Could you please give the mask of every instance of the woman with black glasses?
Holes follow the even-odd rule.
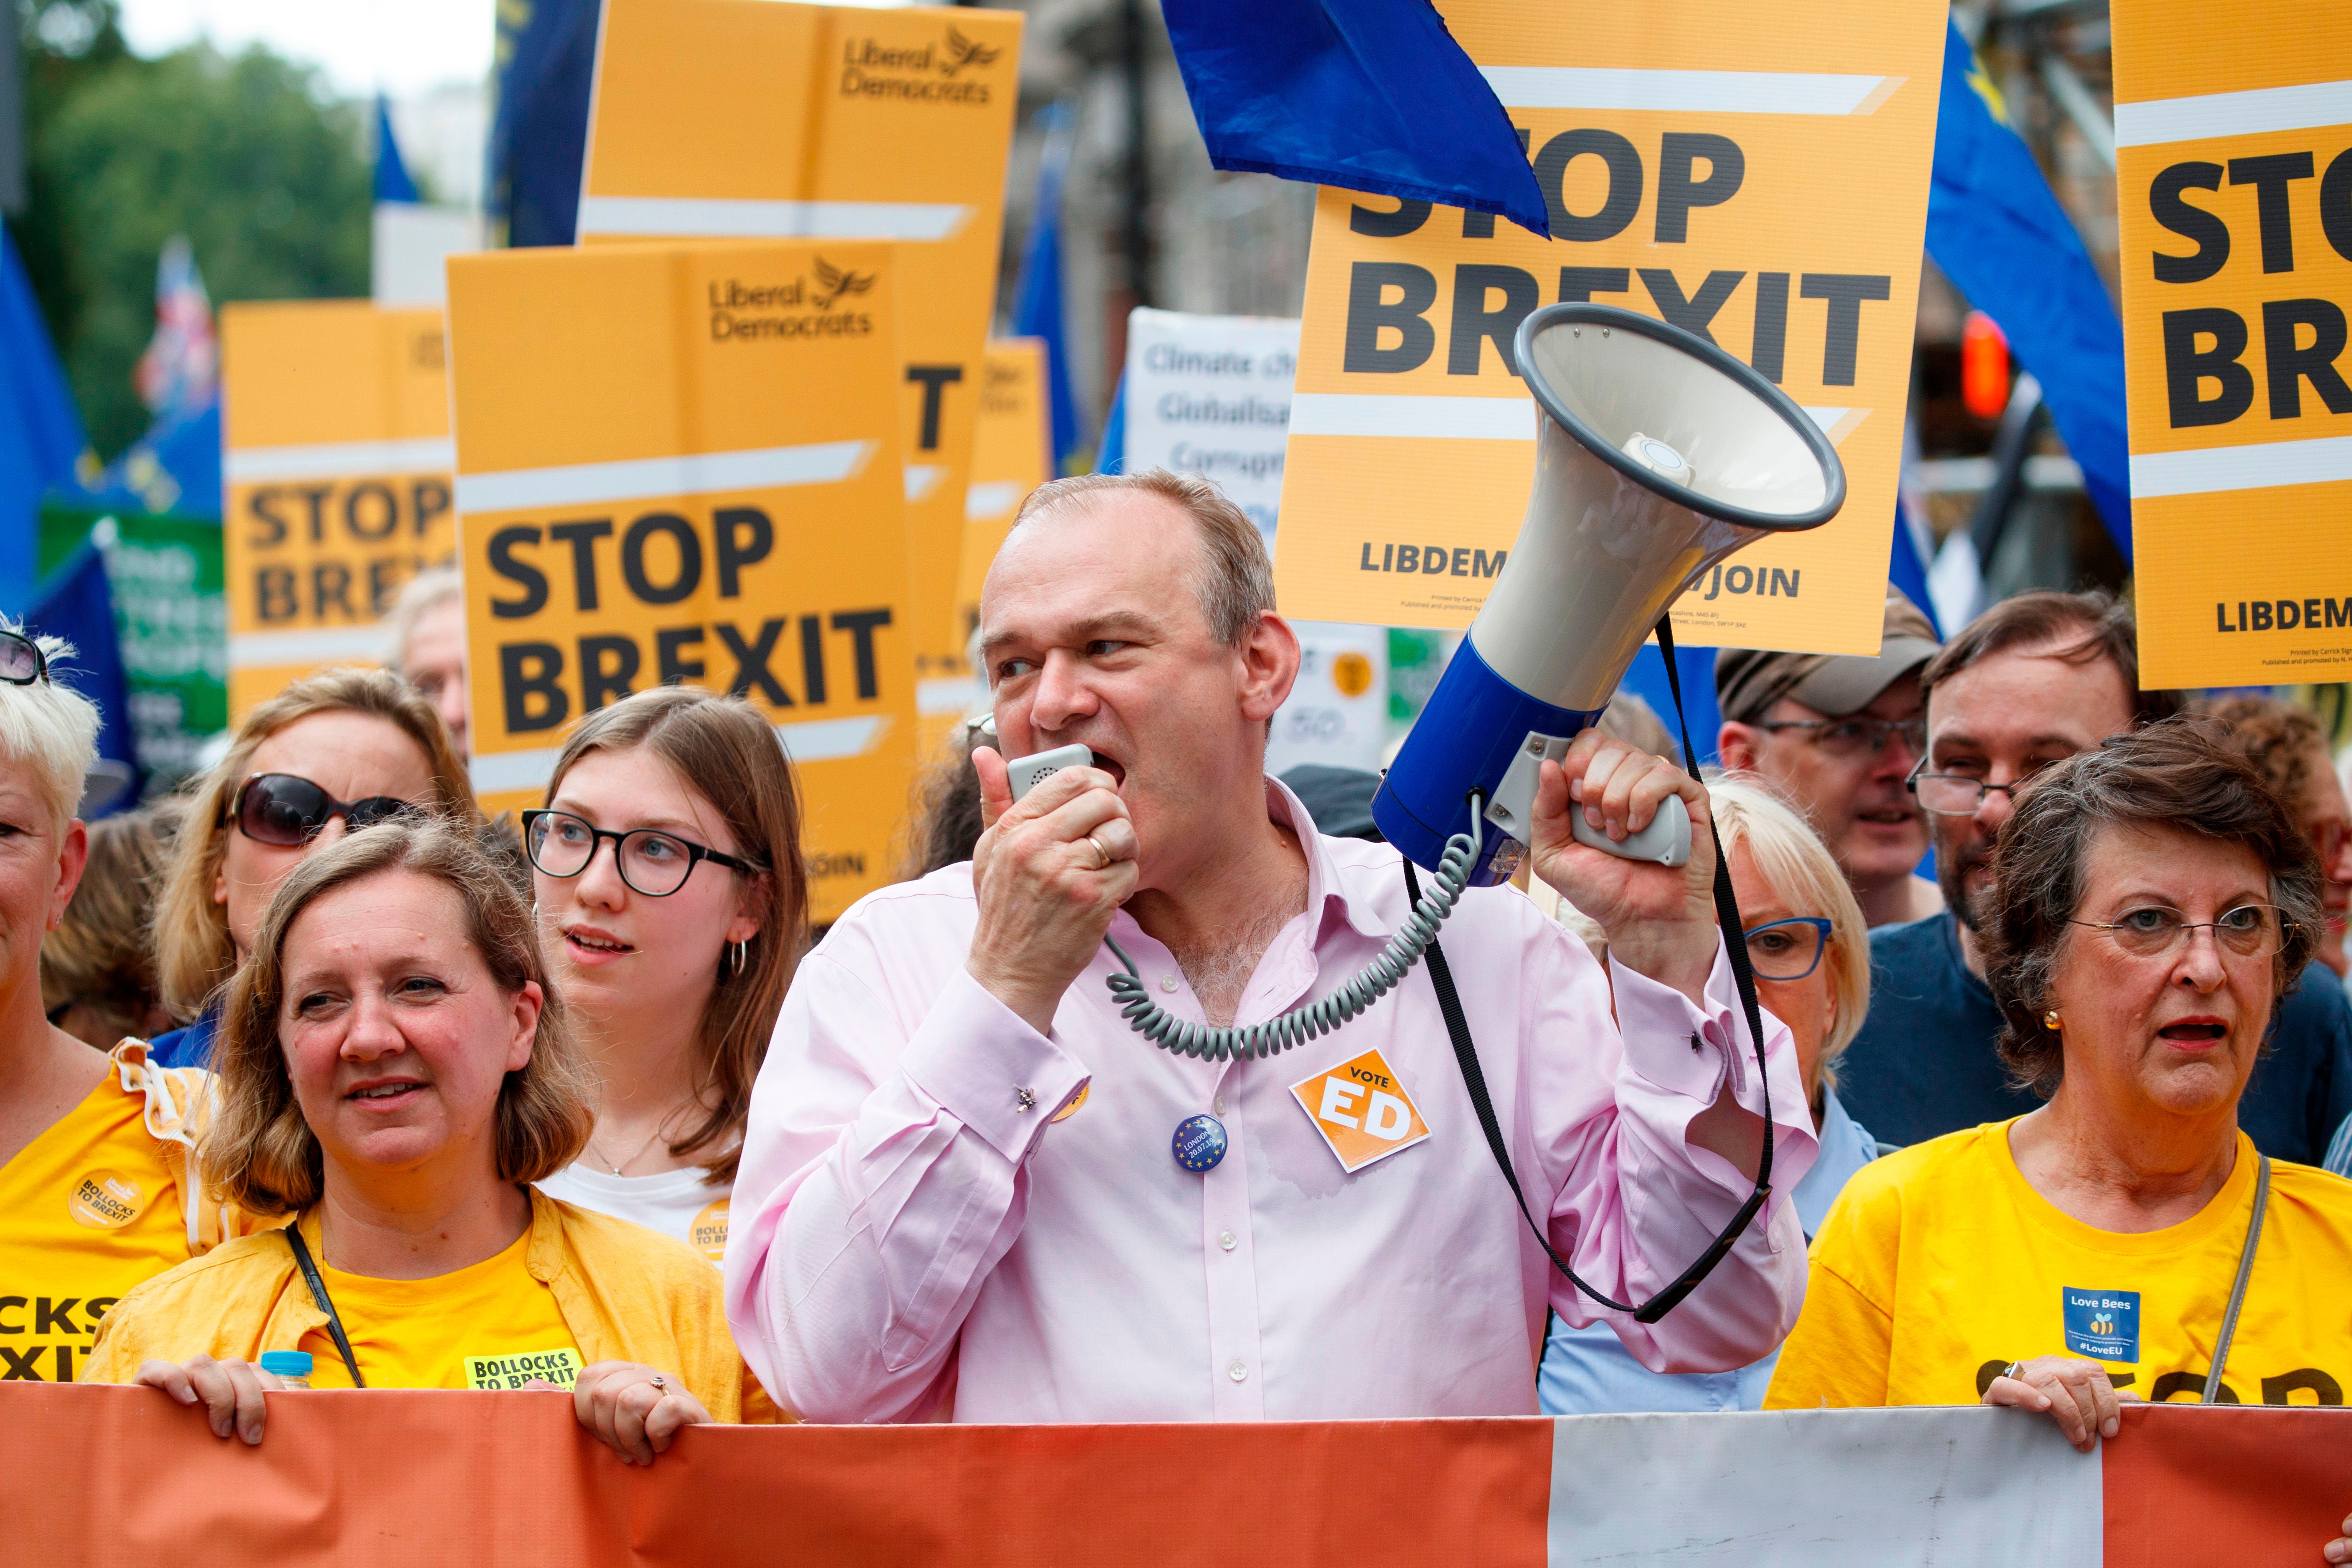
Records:
[[[1867,933],[1863,911],[1840,868],[1818,835],[1766,782],[1753,773],[1707,779],[1711,814],[1722,839],[1763,1007],[1789,1026],[1817,1131],[1820,1152],[1811,1169],[1787,1192],[1808,1237],[1819,1228],[1846,1181],[1880,1153],[1880,1145],[1847,1114],[1835,1095],[1835,1060],[1860,1027],[1870,1003]],[[1602,1321],[1577,1330],[1553,1320],[1538,1378],[1540,1408],[1552,1415],[1759,1410],[1773,1373],[1776,1355],[1723,1373],[1664,1373],[1643,1365]],[[1558,911],[1566,923],[1578,923],[1566,908]]]
[[[771,726],[740,700],[674,686],[642,692],[588,716],[558,757],[543,809],[522,814],[543,944],[602,1085],[593,1134],[579,1160],[538,1184],[552,1196],[677,1237],[719,1262],[727,1239],[729,1204],[751,1092],[806,934],[806,881],[799,841],[799,809],[792,768]]]
[[[155,1038],[151,1047],[161,1066],[206,1065],[216,1024],[216,997],[244,963],[271,896],[284,878],[312,851],[381,821],[418,814],[442,814],[474,830],[481,826],[466,770],[432,704],[396,677],[381,669],[340,668],[306,678],[256,709],[239,727],[225,758],[197,782],[154,917],[158,975],[167,1006],[194,1024]]]

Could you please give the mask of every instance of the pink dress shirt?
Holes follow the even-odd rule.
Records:
[[[1604,1316],[1643,1363],[1661,1371],[1728,1370],[1769,1353],[1796,1321],[1806,1276],[1804,1240],[1787,1198],[1816,1147],[1788,1029],[1767,1014],[1776,1196],[1712,1276],[1658,1325],[1601,1312],[1558,1276],[1525,1226],[1480,1132],[1430,981],[1421,971],[1341,1030],[1267,1059],[1216,1063],[1172,1056],[1135,1035],[1110,1005],[1107,951],[1068,988],[1046,1037],[1003,1006],[964,968],[977,909],[967,864],[860,900],[799,967],[751,1101],[724,1268],[729,1320],[750,1366],[781,1404],[815,1421],[1118,1422],[1533,1415],[1548,1305],[1577,1326]],[[1645,1300],[1702,1252],[1751,1186],[1727,1161],[1685,1141],[1686,1124],[1729,1083],[1743,1106],[1763,1111],[1727,961],[1718,952],[1703,1012],[1679,994],[1612,963],[1611,973],[1514,889],[1469,890],[1440,934],[1521,1180],[1559,1251],[1618,1300]],[[1264,953],[1238,1009],[1244,1025],[1336,990],[1380,951],[1409,910],[1397,853],[1384,845],[1318,837],[1296,797],[1269,781],[1269,814],[1297,830],[1309,859],[1307,904]],[[1383,1052],[1433,1135],[1348,1175],[1288,1087],[1375,1047]],[[1172,956],[1122,911],[1111,929],[1164,1007],[1198,1020],[1199,1005]],[[1226,1127],[1229,1152],[1206,1175],[1179,1167],[1169,1147],[1178,1122],[1205,1111]]]

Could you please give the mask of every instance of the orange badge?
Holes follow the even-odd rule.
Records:
[[[1074,1114],[1085,1104],[1090,1094],[1090,1083],[1081,1086],[1077,1095],[1060,1110],[1050,1119],[1052,1122],[1057,1123],[1067,1119]]]
[[[113,1171],[100,1170],[86,1173],[76,1182],[68,1196],[68,1206],[72,1218],[84,1226],[104,1230],[117,1229],[135,1219],[147,1205],[148,1195],[137,1183]]]
[[[715,1261],[723,1261],[729,1231],[730,1198],[722,1197],[706,1206],[693,1218],[689,1229],[690,1245]]]
[[[1346,1171],[1351,1173],[1426,1140],[1431,1132],[1404,1087],[1377,1048],[1292,1085],[1292,1093]]]

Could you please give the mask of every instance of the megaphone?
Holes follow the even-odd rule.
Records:
[[[1381,784],[1373,805],[1374,822],[1387,839],[1417,865],[1437,870],[1450,837],[1470,832],[1473,795],[1482,803],[1481,845],[1466,883],[1490,886],[1512,876],[1532,839],[1533,799],[1542,761],[1559,759],[1572,736],[1597,721],[1638,649],[1674,600],[1736,550],[1761,537],[1816,529],[1840,510],[1847,489],[1842,464],[1818,424],[1768,379],[1704,338],[1615,306],[1562,303],[1529,313],[1515,336],[1515,361],[1538,408],[1537,470],[1527,516],[1496,583]],[[1571,813],[1578,838],[1614,853],[1680,865],[1688,858],[1689,821],[1679,798],[1671,798],[1645,833],[1614,843]]]

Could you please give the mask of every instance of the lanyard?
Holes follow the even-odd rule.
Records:
[[[304,1239],[299,1233],[299,1216],[282,1230],[316,1305],[325,1314],[331,1337],[352,1376],[355,1388],[367,1387],[357,1365],[355,1356],[320,1270]]]

